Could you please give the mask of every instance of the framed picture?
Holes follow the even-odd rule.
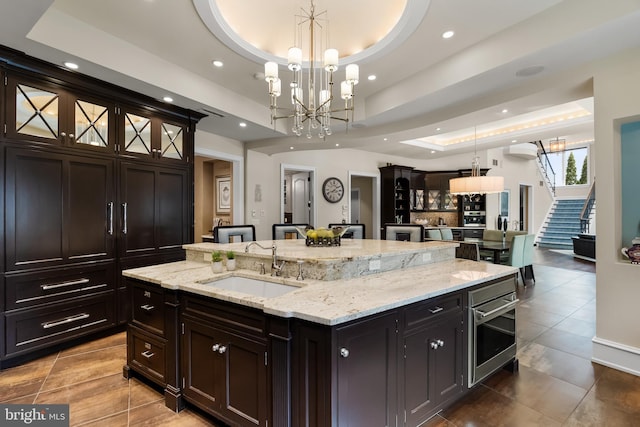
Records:
[[[225,176],[216,178],[217,192],[217,212],[230,212],[231,187],[231,182],[229,176]]]

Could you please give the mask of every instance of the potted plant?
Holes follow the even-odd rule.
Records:
[[[218,273],[222,272],[223,268],[222,259],[222,252],[217,250],[212,252],[211,257],[212,265],[211,263],[211,268],[213,273]]]
[[[236,265],[235,254],[233,251],[228,251],[227,250],[226,255],[227,260],[226,267],[228,271],[232,271],[236,269]]]

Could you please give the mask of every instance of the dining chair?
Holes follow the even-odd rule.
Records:
[[[487,241],[502,241],[503,234],[504,233],[500,230],[485,229],[483,232],[482,240]]]
[[[535,275],[533,269],[533,256],[535,240],[535,234],[526,234],[525,239],[523,254],[523,263],[524,267],[523,282],[526,286],[525,278],[529,277],[529,273],[532,280],[535,285]]]
[[[213,228],[213,241],[216,243],[234,243],[236,237],[239,237],[240,241],[255,241],[255,227],[252,225],[239,225],[217,226]]]
[[[426,238],[429,240],[441,240],[443,239],[442,234],[440,229],[427,229],[426,232]]]
[[[365,237],[365,225],[360,223],[330,223],[327,228],[340,227],[350,227],[341,238],[364,239]]]
[[[297,228],[304,229],[310,224],[302,223],[298,223],[294,224],[290,223],[285,223],[281,224],[272,224],[272,236],[273,240],[293,239],[302,238],[299,234]]]
[[[439,231],[441,232],[442,240],[454,240],[453,237],[453,233],[451,228],[441,228]]]
[[[524,249],[525,245],[526,235],[516,235],[511,242],[509,250],[508,257],[506,264],[519,269],[520,275],[522,278],[524,285],[525,276],[523,275],[524,261]]]
[[[424,242],[424,227],[419,224],[399,224],[392,223],[384,225],[385,240],[394,240],[405,241],[420,242]]]
[[[455,253],[455,257],[465,259],[476,261],[480,261],[479,247],[477,243],[467,242],[460,242],[460,246],[456,248]]]

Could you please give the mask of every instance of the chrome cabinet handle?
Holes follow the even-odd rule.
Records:
[[[341,348],[340,351],[340,356],[344,358],[346,358],[348,357],[350,353],[348,349],[344,348]]]
[[[56,289],[57,288],[77,285],[81,284],[85,284],[90,282],[90,280],[86,278],[81,278],[83,279],[72,280],[54,284],[49,284],[41,285],[41,289],[44,290]]]
[[[430,344],[430,347],[435,350],[438,349],[439,346],[437,342],[436,341],[432,341]]]
[[[74,138],[74,134],[72,133],[70,133],[69,136],[69,138],[73,139]]]
[[[140,308],[146,311],[150,311],[154,309],[154,307],[155,306],[146,304],[141,306],[140,307]]]
[[[67,317],[67,318],[61,320],[50,322],[46,322],[42,324],[42,329],[47,329],[76,321],[84,319],[90,317],[88,313],[83,313],[81,314]]]
[[[61,132],[60,135],[63,139],[64,138],[66,137],[66,133],[65,132]]]
[[[114,205],[113,201],[112,201],[108,203],[108,233],[109,235],[113,235],[113,209]]]
[[[436,342],[437,346],[442,347],[444,346],[444,341],[442,340],[436,340]]]
[[[148,359],[150,358],[155,354],[149,350],[146,351],[141,353],[142,356]]]
[[[519,301],[519,299],[515,299],[515,300],[509,302],[509,303],[487,312],[484,311],[479,309],[475,309],[473,310],[480,314],[481,318],[487,317],[493,314],[503,310],[508,310],[516,306],[516,305]]]
[[[214,344],[212,347],[212,351],[217,352],[219,350],[220,346],[219,344]]]
[[[123,234],[127,234],[127,203],[125,202],[126,203],[122,203],[123,213],[123,227],[122,232]]]
[[[439,312],[443,311],[443,307],[436,307],[432,309],[429,309],[429,311],[431,314],[435,314]]]
[[[227,348],[226,346],[220,346],[218,350],[219,353],[222,354],[226,352]]]

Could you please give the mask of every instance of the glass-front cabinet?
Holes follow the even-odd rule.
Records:
[[[114,151],[115,123],[115,106],[103,99],[99,100],[87,95],[69,92],[63,88],[47,82],[9,76],[7,80],[8,105],[7,136],[12,139],[53,144],[64,146],[74,146],[103,151]]]
[[[123,109],[121,116],[122,142],[120,153],[137,157],[159,159],[186,163],[188,159],[188,154],[185,149],[185,134],[187,130],[185,126],[171,122],[155,115],[151,115],[146,112],[132,109]]]
[[[68,90],[64,87],[47,81],[9,75],[7,79],[7,93],[9,101],[7,105],[7,137],[15,141],[52,144],[63,147],[72,147],[145,159],[161,160],[176,163],[184,164],[188,163],[189,152],[186,145],[188,128],[185,124],[170,120],[158,111],[119,105],[110,102],[104,98],[97,98],[84,94]]]

